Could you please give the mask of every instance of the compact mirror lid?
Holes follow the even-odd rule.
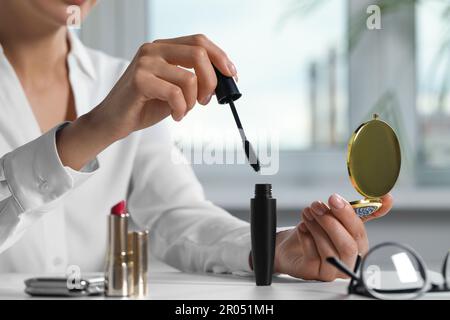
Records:
[[[392,189],[396,182],[400,172],[401,162],[401,154],[399,142],[394,131],[386,122],[379,120],[376,114],[373,119],[361,125],[354,133],[351,138],[348,146],[347,165],[351,182],[357,191],[366,198],[377,198],[386,194]]]

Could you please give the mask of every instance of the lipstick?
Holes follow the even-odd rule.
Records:
[[[143,298],[147,296],[148,292],[148,284],[147,286],[148,278],[148,238],[149,234],[148,231],[134,231],[128,233],[128,249],[129,255],[133,265],[133,281],[134,289],[133,296],[137,298]]]
[[[129,215],[126,208],[126,201],[122,201],[111,208],[111,213],[108,218],[108,248],[105,272],[105,295],[110,296],[122,297],[131,296],[133,293],[133,273],[132,262],[129,258],[128,253],[128,225]]]

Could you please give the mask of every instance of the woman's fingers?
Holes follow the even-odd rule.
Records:
[[[170,107],[172,116],[174,120],[179,121],[183,118],[187,110],[187,106],[183,92],[181,88],[171,83],[161,79],[151,74],[146,74],[141,76],[142,78],[137,84],[140,88],[141,92],[145,95],[148,100],[155,99],[167,102]]]
[[[163,79],[178,85],[182,88],[184,93],[189,92],[186,97],[187,109],[190,110],[193,105],[191,95],[193,91],[196,91],[196,100],[201,104],[206,105],[211,99],[217,84],[217,78],[214,70],[213,65],[217,67],[224,75],[236,77],[237,75],[236,69],[223,50],[216,45],[204,35],[195,35],[177,38],[157,40],[152,43],[143,44],[139,52],[139,61],[144,61],[144,66],[146,58],[152,58],[153,62],[165,61],[168,66],[159,69],[160,73],[156,75]],[[185,74],[183,75],[172,68],[179,66],[195,69],[195,77]],[[177,81],[182,81],[183,85],[180,85]],[[193,83],[196,79],[195,90]],[[182,78],[177,78],[182,75]]]
[[[305,224],[300,224],[301,227],[299,228],[300,232],[297,233],[299,241],[301,242],[304,247],[305,251],[305,256],[309,261],[313,261],[320,262],[320,256],[317,250],[317,248],[311,235]]]
[[[348,267],[352,268],[356,260],[356,257],[359,252],[366,252],[368,249],[368,244],[367,237],[365,237],[356,241],[342,224],[330,212],[329,208],[321,202],[316,201],[311,206],[311,211],[314,215],[315,219],[331,240],[338,253],[340,258]]]
[[[358,244],[367,239],[366,232],[363,221],[357,216],[349,202],[337,194],[333,194],[329,199],[328,202],[331,212],[344,227],[349,233]],[[360,252],[363,254],[366,252]]]
[[[332,256],[338,257],[346,265],[350,268],[353,268],[358,254],[365,254],[368,249],[368,240],[363,221],[356,215],[350,203],[340,196],[335,194],[328,199],[328,205],[318,201],[314,202],[311,206],[303,210],[302,215],[302,221],[297,227],[300,242],[305,250],[304,252],[307,262],[319,259],[320,263],[317,270],[319,279],[327,281],[335,279],[337,277],[348,277],[326,262],[326,258]],[[382,198],[383,206],[371,219],[380,217],[386,214],[392,206],[392,197],[388,195]],[[311,256],[305,255],[311,251]]]
[[[370,215],[362,218],[363,221],[366,222],[375,219],[380,218],[387,214],[391,209],[393,204],[393,199],[392,195],[388,194],[381,198],[382,204],[381,208],[377,211]]]
[[[204,35],[200,34],[195,35],[187,36],[177,38],[169,39],[165,39],[154,41],[159,43],[182,44],[192,46],[198,46],[203,48],[207,51],[209,58],[214,65],[225,75],[231,77],[236,77],[237,73],[236,69],[234,65],[223,50],[215,44]]]
[[[103,134],[102,144],[108,145],[127,136],[132,132],[151,126],[159,122],[171,114],[175,121],[180,121],[194,105],[196,101],[202,104],[208,104],[217,86],[217,79],[213,64],[223,73],[228,76],[235,76],[236,72],[231,62],[222,50],[204,36],[197,35],[173,39],[156,41],[152,43],[143,44],[123,74],[106,97],[90,115],[94,119],[100,119],[107,134]],[[194,68],[195,74],[183,68]]]
[[[217,85],[217,78],[207,52],[204,48],[197,46],[192,46],[177,44],[170,44],[160,43],[159,45],[163,57],[168,63],[194,69],[198,80],[198,102],[204,105],[208,103]]]
[[[196,102],[197,98],[197,78],[195,74],[189,71],[174,65],[168,64],[164,62],[159,62],[161,63],[156,63],[152,66],[154,74],[158,77],[164,80],[176,85],[182,89],[185,100],[186,101],[187,109],[186,113],[191,110],[194,106]]]
[[[291,275],[302,278],[306,280],[317,280],[319,277],[319,272],[321,264],[321,258],[317,250],[317,248],[311,234],[306,227],[304,221],[298,225],[297,236],[298,240],[303,249],[305,265],[294,266],[298,269],[292,271]]]
[[[321,258],[321,262],[319,274],[320,279],[326,281],[330,281],[334,280],[337,276],[338,270],[334,267],[325,262],[327,257],[339,257],[339,254],[335,247],[333,243],[327,234],[314,218],[310,208],[309,207],[303,210],[304,220],[305,224],[313,239],[318,252]]]
[[[141,54],[145,57],[150,57],[155,56],[163,59],[168,64],[194,69],[198,81],[197,85],[198,89],[198,93],[197,100],[202,104],[206,104],[210,99],[217,85],[217,79],[206,49],[196,46],[191,46],[179,44],[170,44],[162,42],[144,44],[141,48]]]

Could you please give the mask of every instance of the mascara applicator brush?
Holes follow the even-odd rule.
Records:
[[[235,106],[234,102],[242,96],[238,89],[236,84],[233,78],[224,75],[214,66],[215,71],[217,79],[217,86],[215,90],[215,93],[219,104],[229,104],[242,141],[246,156],[248,161],[250,165],[256,172],[260,172],[260,163],[255,151],[251,143],[247,138]]]

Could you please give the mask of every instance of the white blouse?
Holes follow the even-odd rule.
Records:
[[[174,146],[164,122],[133,134],[109,147],[94,160],[78,172],[62,165],[55,146],[55,133],[59,126],[42,135],[26,96],[17,76],[0,47],[0,272],[45,273],[65,273],[68,266],[77,264],[83,272],[102,271],[106,249],[107,217],[112,206],[122,199],[126,199],[132,219],[139,229],[150,229],[150,253],[177,268],[188,271],[234,272],[249,271],[250,231],[248,223],[234,217],[220,208],[205,200],[202,188],[189,165],[171,161],[179,152]],[[78,116],[85,114],[101,102],[126,68],[127,62],[85,47],[75,35],[69,32],[71,51],[68,56],[69,75]]]

